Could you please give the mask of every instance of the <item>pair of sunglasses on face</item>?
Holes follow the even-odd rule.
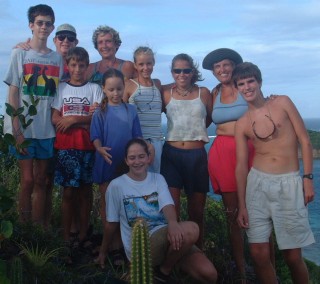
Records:
[[[53,24],[53,23],[49,21],[45,21],[39,20],[40,21],[36,21],[35,23],[38,27],[42,27],[43,25],[48,28],[52,26]]]
[[[172,68],[172,72],[176,74],[181,74],[181,73],[185,74],[189,74],[194,70],[191,68],[182,69],[178,68],[174,68],[173,70]]]
[[[55,36],[57,37],[59,41],[63,41],[67,38],[68,41],[70,42],[74,42],[76,39],[76,37],[72,35],[62,34]]]

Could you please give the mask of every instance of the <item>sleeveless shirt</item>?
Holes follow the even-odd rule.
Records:
[[[149,87],[143,86],[138,83],[132,79],[129,79],[137,85],[137,88],[133,94],[129,98],[129,103],[133,104],[137,107],[137,111],[140,122],[143,138],[148,139],[163,139],[163,135],[162,130],[161,123],[162,103],[161,94],[159,90],[155,85],[153,81],[153,85]]]
[[[225,104],[221,102],[221,90],[219,90],[219,92],[215,100],[212,113],[212,119],[213,123],[217,124],[221,124],[232,121],[237,121],[247,110],[248,109],[247,102],[245,101],[240,93],[237,94],[237,100],[229,104]]]
[[[199,89],[199,95],[196,99],[188,100],[178,100],[173,98],[171,88],[171,98],[170,102],[166,105],[167,126],[167,130],[166,141],[200,141],[209,142],[206,125],[206,117],[207,115],[206,108],[202,101],[200,96],[201,92],[200,86]]]
[[[99,64],[100,66],[101,61],[97,61],[99,62],[94,63],[94,71],[91,77],[90,76],[89,82],[96,83],[100,85],[102,84],[101,80],[102,82],[103,73],[100,73],[98,69],[99,69]],[[122,72],[122,68],[125,61],[121,59],[117,59],[119,62],[119,64],[117,68],[114,68]]]

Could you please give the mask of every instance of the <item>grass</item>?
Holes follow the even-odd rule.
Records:
[[[67,265],[64,260],[71,253],[65,249],[61,234],[61,212],[60,208],[61,200],[61,190],[56,187],[53,194],[53,204],[52,227],[45,231],[41,227],[31,224],[18,224],[15,206],[7,211],[6,219],[13,223],[13,233],[11,237],[2,240],[0,251],[0,283],[9,283],[12,272],[19,263],[18,257],[21,261],[22,283],[121,283],[125,283],[124,280],[129,280],[129,264],[116,268],[112,266],[110,259],[106,259],[106,269],[102,270],[94,262],[94,256],[87,252],[76,250],[72,251],[74,261],[73,265]],[[205,252],[208,257],[215,265],[219,274],[219,283],[233,283],[236,278],[228,240],[227,227],[222,203],[208,198],[205,211]],[[5,155],[0,155],[0,186],[7,188],[6,193],[13,197],[16,205],[16,199],[19,188],[19,173],[16,161]],[[101,239],[101,223],[98,211],[98,205],[100,197],[98,189],[94,186],[94,198],[91,219],[94,229],[94,236]],[[282,283],[291,283],[289,271],[282,258],[281,253],[277,250],[276,260],[277,274],[280,278]],[[310,274],[310,283],[320,283],[320,267],[309,261],[306,261]],[[171,276],[178,283],[184,284],[193,283],[191,278],[176,269]],[[181,208],[185,208],[186,199],[183,197]],[[181,215],[182,219],[187,219],[185,210]],[[247,252],[246,256],[248,264],[250,264],[250,258]],[[3,197],[0,190],[0,202]]]

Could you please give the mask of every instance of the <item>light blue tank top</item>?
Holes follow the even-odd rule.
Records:
[[[212,119],[213,123],[217,124],[221,124],[232,121],[236,121],[247,111],[248,107],[247,102],[245,101],[240,93],[237,94],[237,100],[229,104],[225,104],[221,102],[221,90],[219,90],[219,92],[215,100],[212,113]]]

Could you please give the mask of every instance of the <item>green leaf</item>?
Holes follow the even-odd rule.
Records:
[[[11,145],[15,145],[16,140],[15,139],[13,135],[8,133],[7,132],[4,136],[4,140],[7,144]]]
[[[14,204],[14,200],[11,197],[7,196],[2,196],[0,199],[0,206],[1,204],[0,212],[1,214],[0,215],[10,210]]]
[[[24,107],[29,107],[29,103],[27,101],[23,100],[22,100],[24,105],[26,106]]]
[[[16,112],[16,115],[21,115],[23,113],[24,109],[24,107],[19,107]]]
[[[41,99],[37,98],[34,103],[35,107],[36,106],[39,104],[40,100]]]
[[[1,223],[0,232],[5,238],[9,238],[12,235],[13,231],[13,226],[11,222],[9,221],[3,220]]]
[[[14,115],[15,111],[15,108],[10,105],[9,103],[5,103],[6,107],[6,113],[10,116]]]
[[[30,116],[33,116],[37,114],[37,110],[35,106],[34,105],[30,105],[32,106],[29,106],[28,113]]]
[[[25,125],[25,127],[23,128],[27,128],[33,121],[33,119],[29,119]]]
[[[21,114],[18,116],[18,117],[21,124],[24,129],[25,129],[25,116]]]
[[[26,140],[18,146],[21,148],[26,148],[30,145],[31,141],[27,140]]]

